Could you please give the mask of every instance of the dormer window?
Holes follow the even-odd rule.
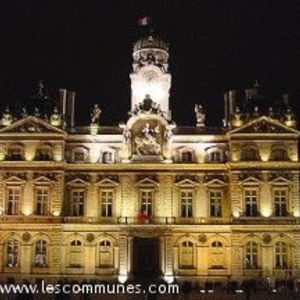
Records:
[[[112,152],[108,151],[107,151],[103,153],[103,163],[113,163],[114,161],[114,154]]]
[[[12,145],[14,146],[10,146],[8,150],[8,159],[14,161],[22,161],[24,158],[23,154],[23,150],[22,146],[18,145]]]
[[[259,156],[257,148],[253,147],[244,147],[242,153],[242,160],[247,161],[255,161],[259,160]]]
[[[88,150],[82,147],[81,147],[74,149],[73,154],[73,162],[76,163],[83,163],[87,162],[88,154]]]
[[[288,159],[288,157],[287,152],[285,148],[277,147],[279,148],[274,148],[272,151],[271,156],[271,160],[276,161],[287,161]]]
[[[42,147],[38,149],[37,148],[36,160],[41,161],[47,161],[52,160],[52,151],[51,147]]]
[[[184,151],[186,152],[182,152],[181,158],[182,162],[192,162],[192,152],[188,151]]]

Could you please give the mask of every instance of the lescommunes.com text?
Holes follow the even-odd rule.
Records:
[[[180,287],[176,284],[150,284],[146,289],[140,284],[121,284],[117,283],[113,284],[91,284],[87,283],[79,284],[53,284],[45,283],[43,280],[40,285],[34,284],[0,284],[0,294],[148,294],[180,294]]]

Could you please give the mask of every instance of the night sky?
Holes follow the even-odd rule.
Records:
[[[251,87],[255,79],[259,81],[266,97],[267,105],[278,99],[283,92],[291,95],[292,106],[297,110],[300,97],[300,6],[299,1],[269,0],[245,1],[163,0],[114,0],[83,1],[51,0],[0,0],[0,105],[2,109],[6,103],[26,102],[27,98],[36,93],[38,80],[42,79],[54,102],[58,100],[58,88],[67,88],[76,92],[76,124],[85,126],[90,122],[89,115],[93,103],[98,103],[102,109],[101,124],[108,125],[116,125],[122,120],[126,120],[130,105],[130,84],[129,75],[132,65],[132,45],[144,33],[144,29],[138,27],[135,22],[139,16],[148,15],[153,19],[153,30],[170,44],[170,69],[172,76],[172,85],[170,103],[176,124],[195,125],[194,103],[202,103],[207,111],[207,120],[210,125],[221,125],[223,112],[223,93],[231,88],[241,91],[240,98],[242,99],[244,88]]]

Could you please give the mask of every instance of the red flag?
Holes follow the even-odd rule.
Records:
[[[143,224],[149,223],[149,217],[146,211],[143,211],[139,212],[139,213],[137,218],[139,223],[145,223]]]
[[[138,18],[137,22],[138,26],[149,26],[151,23],[151,18],[149,16],[146,16]]]

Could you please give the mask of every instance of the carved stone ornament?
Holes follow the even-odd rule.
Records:
[[[271,235],[267,234],[265,234],[264,233],[263,238],[264,243],[269,244],[272,240],[272,239]]]
[[[88,234],[87,235],[87,241],[90,242],[94,241],[95,238],[94,234],[90,233]]]
[[[199,240],[201,243],[205,243],[207,240],[207,236],[205,234],[201,234],[200,236],[199,234]]]
[[[25,242],[29,242],[31,238],[31,234],[29,232],[25,232],[22,236],[22,240]]]

